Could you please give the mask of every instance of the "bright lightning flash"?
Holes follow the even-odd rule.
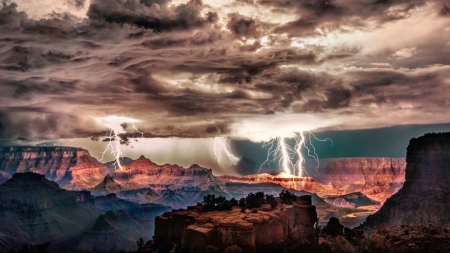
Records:
[[[215,137],[214,140],[214,153],[217,160],[219,159],[219,151],[222,150],[223,150],[225,154],[232,163],[237,163],[239,160],[239,158],[234,155],[231,151],[231,148],[224,137]]]
[[[124,157],[124,153],[121,151],[120,134],[125,134],[126,132],[125,127],[124,129],[123,124],[127,123],[131,123],[135,131],[139,133],[143,136],[143,133],[139,131],[136,127],[134,123],[139,122],[139,120],[121,116],[110,116],[99,119],[102,125],[110,129],[109,134],[99,140],[102,141],[109,141],[109,142],[102,154],[102,161],[106,152],[109,150],[112,157],[114,157],[115,163],[113,163],[121,169],[119,170],[123,170],[120,160],[120,158]]]
[[[259,172],[261,171],[263,165],[277,160],[282,167],[284,171],[287,175],[293,175],[303,177],[303,172],[306,172],[304,165],[306,161],[302,153],[303,148],[307,149],[307,154],[314,159],[317,165],[316,170],[318,169],[319,165],[319,158],[316,152],[312,139],[321,142],[330,141],[333,146],[333,142],[330,138],[320,139],[312,133],[308,131],[300,131],[299,133],[295,134],[294,138],[296,142],[294,150],[285,142],[286,137],[278,137],[271,140],[263,145],[263,147],[270,146],[268,150],[267,157],[265,161],[261,164]],[[296,155],[297,161],[295,164],[291,161],[295,158]]]

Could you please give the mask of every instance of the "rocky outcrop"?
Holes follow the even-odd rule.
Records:
[[[214,181],[217,181],[213,174],[211,169],[204,168],[197,165],[193,165],[188,168],[184,168],[178,165],[164,164],[166,165],[159,165],[142,156],[127,166],[123,166],[123,170],[117,170],[113,173],[110,173],[102,182],[95,186],[92,190],[94,194],[116,193],[120,191],[127,191],[147,188],[151,188],[157,190],[164,190],[169,189],[173,190],[184,187],[199,187],[205,190],[209,188]]]
[[[123,170],[117,170],[113,173],[108,174],[103,181],[90,190],[95,195],[106,195],[110,193],[116,193],[119,197],[140,203],[156,203],[169,206],[173,208],[184,208],[190,205],[194,205],[199,201],[207,194],[220,194],[228,196],[224,187],[225,183],[217,179],[212,173],[211,169],[204,168],[195,164],[187,168],[174,164],[159,165],[142,156],[127,166],[123,166]]]
[[[421,137],[412,139],[409,144],[407,150],[407,157],[406,180],[402,189],[397,193],[387,200],[381,209],[373,215],[368,217],[364,227],[367,230],[379,227],[381,225],[398,225],[416,223],[429,223],[443,225],[450,225],[450,217],[448,214],[450,207],[450,133],[441,133],[439,134],[427,134]]]
[[[88,151],[80,148],[64,147],[12,147],[10,148],[0,148],[0,169],[10,175],[17,173],[32,172],[44,175],[46,178],[59,184],[62,188],[72,190],[81,190],[90,188],[96,185],[102,181],[107,173],[106,167],[90,155]]]
[[[157,248],[172,243],[178,244],[180,248],[192,252],[203,252],[207,249],[213,249],[217,252],[235,252],[241,250],[245,252],[272,252],[281,250],[287,242],[308,243],[314,233],[314,223],[318,220],[315,206],[311,205],[311,198],[305,195],[292,205],[285,205],[281,208],[271,209],[270,205],[263,206],[258,210],[247,210],[243,213],[240,208],[236,207],[229,211],[223,211],[203,212],[201,206],[191,207],[186,210],[177,210],[157,217],[154,240],[154,244]]]

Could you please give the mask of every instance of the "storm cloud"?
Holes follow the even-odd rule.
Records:
[[[2,142],[39,141],[66,138],[99,136],[107,130],[97,119],[111,115],[120,115],[140,120],[137,124],[146,137],[197,137],[234,136],[236,125],[261,116],[268,120],[268,132],[280,114],[315,115],[352,129],[390,126],[396,124],[448,123],[450,84],[449,4],[444,1],[355,1],[339,0],[277,1],[255,0],[226,1],[222,4],[206,1],[130,0],[84,1],[72,0],[62,3],[46,0],[42,6],[56,6],[44,13],[25,1],[7,2],[0,8],[0,135]],[[124,140],[134,136],[134,128],[128,128]]]

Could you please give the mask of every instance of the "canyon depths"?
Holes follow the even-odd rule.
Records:
[[[402,187],[405,176],[406,160],[401,158],[352,158],[320,159],[320,167],[311,166],[307,167],[308,177],[301,178],[282,174],[277,175],[263,174],[240,176],[215,176],[212,170],[194,164],[187,168],[170,164],[159,165],[142,156],[135,160],[124,159],[124,170],[114,170],[109,163],[103,164],[91,156],[87,150],[70,147],[9,147],[0,149],[0,183],[6,182],[23,173],[34,173],[43,175],[45,179],[57,183],[53,186],[73,192],[84,192],[83,198],[78,197],[69,204],[79,209],[80,204],[89,206],[89,214],[84,219],[81,228],[65,233],[55,232],[52,225],[61,221],[55,219],[42,219],[38,222],[36,217],[16,216],[17,212],[23,212],[23,208],[18,211],[17,206],[25,203],[38,210],[38,217],[44,217],[40,212],[52,213],[54,207],[60,208],[61,203],[44,206],[32,204],[45,202],[38,190],[28,185],[30,198],[19,197],[20,201],[14,209],[8,208],[9,215],[14,214],[24,227],[40,225],[53,235],[52,240],[58,242],[52,246],[55,251],[59,245],[65,244],[72,245],[76,248],[97,251],[96,245],[113,245],[108,250],[131,249],[140,232],[145,241],[152,238],[154,230],[154,218],[169,210],[195,205],[207,194],[239,199],[253,192],[263,191],[267,194],[278,196],[282,189],[289,189],[298,195],[312,195],[312,204],[316,206],[320,224],[324,224],[332,217],[338,217],[345,226],[352,227],[359,225],[369,215],[377,211],[385,201]],[[16,245],[47,243],[48,239],[30,236],[35,232],[25,230],[20,231],[24,236],[15,241]],[[130,230],[139,231],[130,237],[120,238],[120,234]],[[8,188],[8,184],[3,184],[4,190],[14,197],[16,192]],[[53,192],[45,195],[46,201],[54,199]],[[147,228],[139,226],[140,220],[146,220]],[[33,194],[40,194],[42,198],[34,198]],[[12,231],[0,231],[6,235]],[[143,214],[149,210],[154,210],[149,214]],[[114,245],[113,241],[121,242]],[[128,217],[126,222],[123,217]]]

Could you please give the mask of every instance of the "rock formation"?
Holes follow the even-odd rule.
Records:
[[[179,210],[167,213],[156,218],[156,226],[154,240],[154,244],[157,248],[166,247],[172,243],[178,244],[181,249],[187,250],[192,253],[204,253],[206,248],[218,252],[231,252],[231,250],[242,250],[242,252],[273,252],[280,251],[288,242],[309,243],[314,233],[314,224],[317,219],[316,207],[311,204],[311,197],[304,196],[292,205],[285,205],[281,208],[272,209],[269,205],[263,205],[261,208],[242,212],[240,208],[236,207],[229,211],[223,211],[203,212],[201,206],[190,207],[186,210]]]
[[[234,182],[253,183],[272,183],[280,185],[284,188],[293,190],[313,192],[321,196],[338,196],[357,192],[361,192],[373,200],[382,203],[389,197],[401,188],[405,179],[405,172],[406,164],[405,159],[401,158],[335,158],[331,159],[320,159],[318,168],[310,162],[307,163],[306,168],[308,177],[297,177],[283,173],[278,175],[262,174],[249,175],[240,177],[238,176],[220,176],[221,179]]]
[[[142,156],[130,164],[123,167],[123,170],[117,170],[113,173],[108,174],[103,181],[91,189],[93,195],[106,195],[110,193],[115,193],[120,197],[140,203],[157,203],[170,206],[174,208],[182,208],[195,204],[202,199],[205,194],[214,193],[225,195],[228,197],[224,188],[225,182],[220,181],[212,174],[212,170],[201,167],[195,164],[187,168],[176,165],[164,164],[166,165],[159,165]]]
[[[46,178],[59,184],[62,188],[70,190],[81,190],[90,188],[96,185],[102,181],[107,173],[106,167],[96,159],[90,156],[88,151],[80,148],[64,147],[12,147],[10,148],[0,148],[0,170],[7,173],[11,176],[16,173],[32,172],[45,175]]]
[[[383,203],[388,198],[398,191],[402,186],[405,179],[405,173],[406,163],[404,158],[344,158],[320,159],[320,165],[317,169],[313,166],[306,166],[308,175],[323,184],[331,184],[340,190],[345,194],[356,192],[361,192],[373,200]]]
[[[314,192],[320,196],[327,195],[339,195],[343,194],[343,192],[330,184],[325,185],[317,182],[311,177],[300,177],[294,176],[284,173],[277,175],[272,175],[265,173],[261,174],[256,174],[239,177],[240,176],[220,176],[219,179],[230,182],[238,182],[250,184],[271,183],[279,185],[286,189],[291,189],[301,191]]]
[[[406,180],[401,190],[386,201],[382,208],[373,215],[368,217],[364,227],[367,231],[382,225],[402,225],[414,223],[429,223],[443,225],[450,225],[450,215],[448,214],[450,207],[450,133],[440,133],[438,134],[427,134],[421,137],[412,139],[407,148],[407,155]]]

